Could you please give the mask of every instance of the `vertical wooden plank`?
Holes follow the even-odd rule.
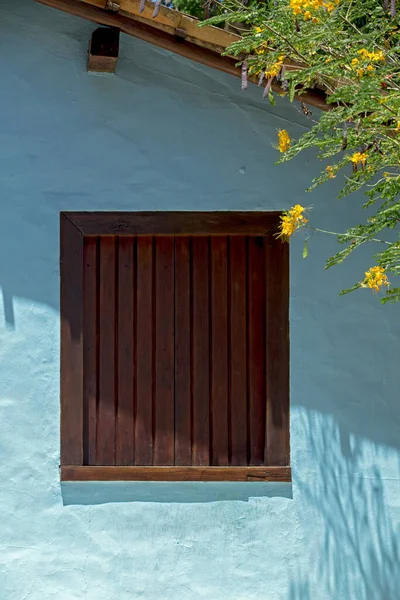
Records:
[[[177,237],[175,241],[175,466],[191,465],[191,382],[190,305],[190,273],[189,238]]]
[[[153,367],[153,239],[149,237],[137,237],[137,308],[136,321],[137,325],[136,348],[136,418],[135,441],[135,465],[151,465],[153,461],[153,375],[152,371]]]
[[[264,463],[265,418],[266,410],[265,377],[265,271],[264,238],[251,236],[248,239],[248,381],[249,437],[249,465],[260,465]]]
[[[247,288],[246,263],[246,236],[231,236],[229,243],[229,267],[230,279],[229,283],[230,303],[229,329],[230,343],[230,377],[231,431],[231,464],[240,466],[247,465],[247,376],[246,370],[247,354],[246,336]]]
[[[209,256],[208,251],[209,239],[204,237],[193,237],[192,242],[192,341],[193,417],[192,465],[202,466],[210,464],[210,457],[209,448],[210,444],[209,383],[209,275]]]
[[[82,330],[83,296],[83,237],[81,233],[62,212],[60,218],[60,276],[61,280],[60,299],[61,322],[60,327],[61,345],[60,364],[61,432],[61,465],[83,465],[83,334]]]
[[[174,465],[174,459],[174,240],[173,236],[163,237],[156,237],[155,294],[156,309],[155,328],[155,428],[154,451],[154,465]]]
[[[92,236],[84,239],[83,260],[84,265],[83,284],[84,289],[83,296],[84,305],[83,316],[83,359],[84,413],[84,463],[90,465],[96,465],[96,438],[97,416],[98,386],[98,269],[98,248],[99,238]]]
[[[289,244],[283,243],[271,235],[268,239],[266,246],[266,270],[267,284],[266,288],[267,304],[266,332],[267,336],[266,357],[267,391],[266,440],[266,464],[277,466],[289,465],[290,461],[289,414]]]
[[[228,301],[227,278],[227,236],[220,236],[211,238],[210,247],[211,255],[210,259],[211,263],[211,348],[211,410],[212,424],[211,457],[213,466],[225,466],[229,464],[228,438],[229,419],[228,400],[228,327],[227,323]]]
[[[97,424],[96,465],[115,465],[115,440],[116,406],[115,388],[116,376],[115,368],[116,316],[116,274],[115,270],[116,264],[116,238],[112,236],[100,237],[99,257],[100,261],[99,272],[99,394]]]
[[[130,236],[121,236],[119,240],[118,259],[118,337],[118,394],[116,432],[116,465],[134,465],[134,408],[135,404],[134,391],[134,340],[135,336],[134,327],[135,302],[134,285],[134,264],[135,238]]]

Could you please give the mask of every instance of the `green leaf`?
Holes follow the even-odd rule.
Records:
[[[359,283],[357,283],[350,288],[342,290],[339,295],[341,295],[339,296],[345,295],[354,291],[361,288],[361,284]]]
[[[269,92],[268,97],[269,101],[271,105],[271,106],[275,106],[275,100],[274,96],[272,92]]]
[[[293,102],[295,94],[296,82],[293,80],[290,81],[289,90],[289,98],[290,102]]]
[[[362,245],[371,243],[379,252],[375,257],[376,264],[386,270],[391,281],[396,276],[400,276],[400,237],[396,238],[395,231],[400,229],[400,106],[400,13],[393,17],[375,0],[354,0],[336,3],[333,11],[319,11],[317,19],[295,19],[289,0],[262,3],[258,0],[243,3],[236,0],[223,0],[214,11],[218,14],[205,24],[227,24],[239,33],[234,42],[224,50],[224,55],[236,58],[239,65],[247,59],[250,75],[265,72],[285,62],[284,78],[289,100],[294,103],[297,95],[315,90],[317,94],[326,91],[327,111],[308,110],[305,104],[295,109],[310,121],[302,124],[303,131],[286,152],[276,155],[276,164],[284,163],[304,153],[314,152],[322,162],[321,173],[312,179],[308,191],[320,186],[333,186],[329,180],[334,178],[339,187],[338,197],[342,198],[362,189],[368,197],[357,201],[369,211],[362,222],[343,231],[329,231],[343,247],[326,262],[326,269],[341,263]],[[382,302],[400,302],[400,287],[389,289]],[[277,95],[267,87],[263,92],[273,107]],[[302,251],[303,259],[308,256],[307,238],[304,242]],[[357,284],[342,294],[359,288],[361,284]],[[201,2],[201,0],[178,0],[182,2]],[[353,158],[365,154],[361,161]]]

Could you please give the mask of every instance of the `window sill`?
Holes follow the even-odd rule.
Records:
[[[169,467],[139,466],[76,466],[64,465],[60,467],[61,481],[210,481],[261,482],[265,481],[286,482],[291,482],[291,468],[287,466],[249,467],[181,467],[173,466]]]

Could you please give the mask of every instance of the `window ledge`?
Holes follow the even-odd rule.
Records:
[[[169,467],[139,466],[85,466],[63,465],[61,469],[61,481],[226,481],[261,482],[266,481],[291,482],[291,468],[287,466],[247,467],[181,467],[173,466]]]

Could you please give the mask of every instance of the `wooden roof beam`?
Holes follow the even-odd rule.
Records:
[[[196,19],[187,18],[196,23],[196,32],[202,32],[212,29],[214,42],[204,38],[194,40],[193,36],[188,35],[187,23],[180,20],[176,22],[183,27],[166,25],[162,29],[155,26],[157,19],[144,19],[122,11],[122,7],[126,3],[138,4],[138,0],[119,0],[121,10],[116,12],[105,9],[106,0],[34,0],[48,6],[102,25],[116,28],[127,34],[197,62],[237,77],[241,77],[241,70],[235,66],[238,59],[227,56],[221,56],[219,50],[224,50],[226,46],[217,48],[218,44],[213,43],[219,39],[216,35],[225,34],[238,38],[235,35],[213,27],[198,28]],[[324,93],[311,90],[296,99],[323,110],[327,110]],[[161,7],[160,16],[166,11],[177,14],[179,20],[182,13]],[[281,91],[280,84],[274,83],[272,87],[276,91]],[[186,31],[186,38],[182,37],[182,30]],[[155,7],[150,1],[145,4]],[[171,32],[169,32],[166,28],[170,28]]]
[[[112,6],[118,5],[120,14],[150,25],[156,29],[160,29],[172,34],[178,29],[186,31],[186,37],[189,41],[216,51],[221,53],[234,42],[239,40],[240,36],[220,28],[209,26],[201,28],[197,27],[200,21],[196,18],[166,7],[161,5],[158,9],[157,15],[155,17],[154,3],[148,0],[142,3],[141,0],[118,0],[118,2],[114,2],[102,0],[80,0],[84,3],[102,9],[108,8],[110,11]]]

